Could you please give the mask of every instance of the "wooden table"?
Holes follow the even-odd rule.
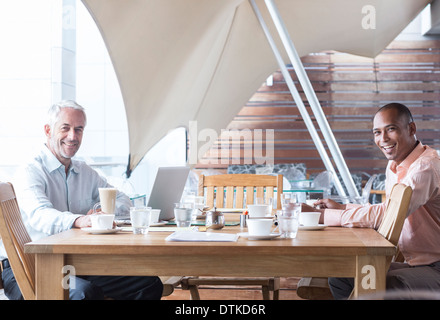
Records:
[[[36,254],[36,299],[68,299],[68,290],[64,290],[61,284],[66,273],[62,266],[69,265],[76,275],[147,275],[170,276],[188,275],[197,276],[272,276],[289,277],[293,276],[342,277],[355,277],[355,296],[366,293],[370,294],[385,289],[386,259],[395,254],[395,247],[373,229],[327,227],[319,231],[299,231],[296,239],[250,240],[240,237],[237,242],[174,242],[164,241],[171,232],[151,232],[147,235],[134,235],[130,232],[102,235],[93,235],[78,229],[73,229],[25,245],[25,252]],[[217,232],[240,232],[247,231],[237,227],[226,227]]]

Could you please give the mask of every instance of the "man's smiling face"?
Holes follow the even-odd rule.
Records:
[[[375,143],[382,151],[388,160],[393,160],[399,165],[412,151],[416,143],[415,132],[416,134],[416,127],[414,122],[409,122],[405,116],[400,115],[396,109],[385,109],[375,115],[373,123],[373,131]]]
[[[81,144],[85,125],[85,118],[82,111],[71,108],[63,108],[60,112],[59,119],[51,129],[49,125],[45,125],[45,129],[47,138],[47,145],[52,152],[63,165],[67,168],[69,167],[71,160],[70,160],[76,153],[78,151]]]

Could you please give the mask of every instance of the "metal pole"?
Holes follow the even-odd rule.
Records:
[[[345,193],[341,184],[337,176],[333,166],[327,154],[319,136],[313,124],[293,81],[281,56],[262,16],[260,11],[254,0],[249,0],[257,18],[265,34],[274,54],[285,80],[304,121],[321,157],[327,170],[331,172],[336,177],[335,182],[335,186],[340,196],[345,196]]]
[[[288,31],[283,22],[276,6],[272,0],[265,0],[266,5],[276,27],[299,80],[320,128],[327,143],[327,144],[349,193],[353,197],[358,197],[359,194],[340,150],[329,125],[326,119],[319,102],[309,80],[298,54],[288,33]]]

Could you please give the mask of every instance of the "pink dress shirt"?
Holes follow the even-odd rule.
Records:
[[[436,150],[418,143],[416,147],[399,166],[393,161],[389,161],[386,171],[386,195],[388,196],[394,184],[399,182],[412,187],[413,191],[407,218],[405,221],[398,245],[408,264],[413,265],[426,265],[440,260],[440,158]],[[381,204],[360,206],[361,205],[347,205],[346,210],[340,210],[328,209],[324,210],[324,223],[329,226],[362,227],[379,228],[385,209],[385,203]]]

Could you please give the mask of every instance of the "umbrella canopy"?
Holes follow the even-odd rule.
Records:
[[[210,128],[218,132],[226,127],[267,77],[279,68],[249,1],[243,0],[83,0],[99,28],[112,60],[122,93],[128,121],[130,155],[127,170],[128,176],[152,146],[173,129],[179,127],[188,127],[191,121],[196,121],[198,129]],[[367,6],[365,0],[276,0],[277,6],[300,56],[325,50],[335,50],[373,58],[388,45],[430,1],[426,0],[369,0]],[[269,22],[269,14],[263,10],[263,17]],[[258,0],[260,7],[265,9],[264,2]]]

